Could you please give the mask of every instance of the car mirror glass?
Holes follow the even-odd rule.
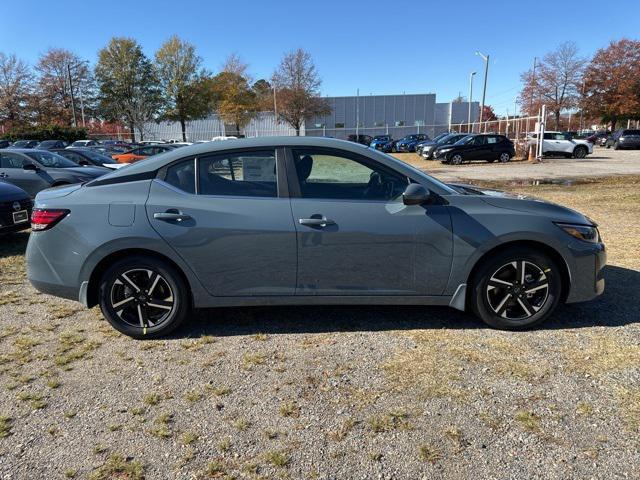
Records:
[[[430,191],[422,185],[415,183],[411,183],[405,190],[402,195],[403,199],[403,203],[406,205],[419,205],[427,203],[430,201],[432,195]]]

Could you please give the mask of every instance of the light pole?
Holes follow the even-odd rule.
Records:
[[[468,132],[469,132],[473,131],[471,119],[471,114],[473,95],[473,79],[477,72],[476,73],[475,71],[470,74],[470,78],[469,82],[470,84],[469,89],[468,110]]]
[[[482,98],[480,112],[480,125],[482,122],[484,111],[487,83],[488,72],[489,62],[489,54],[485,55],[478,51],[474,52],[483,59],[485,63],[484,81]]]
[[[71,100],[71,104],[73,116],[73,123],[74,127],[77,127],[77,123],[75,109],[75,101],[73,87],[73,83],[71,73],[71,68],[76,69],[81,65],[85,65],[89,63],[88,60],[84,60],[73,65],[67,64],[67,69]],[[83,127],[85,127],[85,118],[83,96],[82,91],[81,84],[78,85],[80,97],[81,111],[81,115]]]
[[[582,88],[581,95],[580,116],[580,128],[581,132],[584,129],[583,122],[584,100],[585,90],[585,79],[583,75]]]

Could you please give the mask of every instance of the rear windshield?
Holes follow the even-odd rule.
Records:
[[[41,164],[46,167],[53,168],[66,168],[77,167],[78,165],[71,161],[57,154],[51,152],[41,151],[32,151],[24,153],[31,158],[37,161]]]

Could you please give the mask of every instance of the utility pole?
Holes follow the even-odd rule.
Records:
[[[356,127],[355,131],[356,135],[356,142],[358,142],[359,126],[359,88],[357,89],[356,102]]]
[[[529,106],[529,115],[531,115],[532,106],[534,93],[535,86],[535,82],[536,78],[535,79],[536,71],[537,57],[534,57],[533,69],[532,71],[531,92]]]
[[[485,64],[484,81],[482,99],[480,111],[480,122],[482,122],[484,111],[486,95],[487,82],[489,62],[490,55],[485,55],[478,51],[475,53],[484,60]],[[485,126],[485,132],[486,130],[486,124]]]
[[[580,128],[581,132],[584,129],[583,122],[584,99],[585,89],[585,79],[583,75],[582,86],[581,98],[580,115]]]
[[[276,124],[278,123],[277,103],[276,100],[276,87],[274,84],[273,89],[273,97],[274,109],[274,113]]]
[[[473,71],[470,75],[470,81],[468,105],[468,127],[467,131],[472,132],[473,130],[471,118],[472,101],[473,97],[473,79],[477,72]]]
[[[73,120],[73,124],[74,128],[77,128],[77,123],[76,119],[75,106],[73,89],[73,85],[71,75],[71,69],[70,64],[67,64],[67,69],[69,85],[70,89],[71,105]]]

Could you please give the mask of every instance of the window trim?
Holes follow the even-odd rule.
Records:
[[[328,147],[315,147],[311,146],[298,145],[285,147],[287,176],[289,181],[288,184],[289,197],[292,199],[299,199],[325,201],[376,203],[387,203],[391,200],[363,199],[347,199],[325,198],[306,198],[302,196],[298,179],[293,150],[313,150],[319,153],[350,159],[358,162],[373,170],[372,164],[377,169],[385,170],[391,173],[404,178],[408,187],[412,180],[411,177],[370,157],[346,150]]]
[[[187,156],[173,161],[165,165],[158,170],[155,176],[156,179],[164,182],[186,195],[197,195],[203,197],[226,198],[240,198],[245,199],[250,198],[254,199],[259,198],[267,199],[288,198],[289,192],[286,170],[284,147],[278,146],[267,146],[265,147],[239,148],[235,149],[212,151],[196,155]],[[275,197],[265,197],[234,195],[212,195],[200,193],[199,180],[199,160],[206,157],[224,155],[236,155],[244,153],[257,152],[263,152],[266,150],[273,150],[275,155],[276,163],[276,173],[277,193]],[[194,171],[195,193],[186,192],[166,182],[167,172],[169,168],[175,165],[190,160],[194,160]]]

